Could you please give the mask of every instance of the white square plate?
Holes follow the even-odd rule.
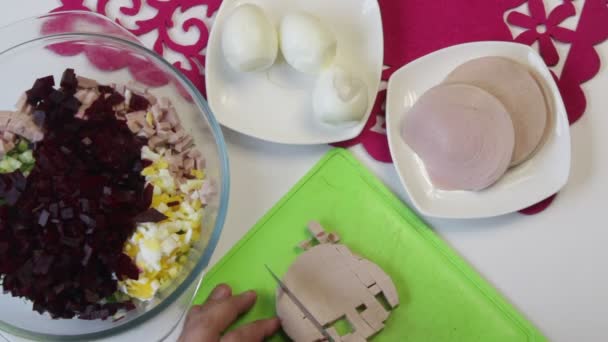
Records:
[[[571,151],[569,125],[566,111],[561,96],[552,76],[542,59],[535,51],[526,45],[502,42],[480,42],[453,46],[425,56],[405,66],[395,73],[389,81],[387,99],[387,129],[391,154],[402,183],[417,210],[427,216],[447,218],[477,218],[497,216],[517,211],[539,202],[559,191],[567,182],[569,176]],[[548,103],[553,114],[550,121],[550,128],[537,152],[526,162],[510,170],[495,184],[489,188],[480,192],[458,191],[444,191],[436,188],[430,181],[423,163],[402,139],[400,133],[403,120],[408,111],[423,93],[442,82],[448,74],[458,66],[470,60],[487,56],[500,56],[512,59],[528,67],[542,83],[543,91],[548,97]]]
[[[351,139],[359,135],[370,115],[379,88],[383,63],[383,33],[379,6],[376,0],[225,0],[222,4],[212,29],[208,46],[205,71],[208,101],[213,112],[221,124],[236,131],[264,140],[288,144],[319,144],[332,143]],[[306,11],[318,17],[334,32],[338,41],[337,63],[360,73],[369,88],[369,107],[365,117],[358,125],[346,127],[333,127],[319,123],[313,117],[311,96],[316,77],[302,74],[289,67],[280,55],[275,65],[269,70],[251,73],[240,73],[232,69],[224,59],[221,45],[222,25],[233,9],[244,3],[253,3],[263,8],[278,30],[282,16],[296,10]]]

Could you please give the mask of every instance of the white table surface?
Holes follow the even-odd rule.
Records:
[[[544,213],[530,217],[514,214],[492,219],[458,221],[427,219],[437,232],[497,288],[553,341],[603,341],[607,339],[606,324],[608,317],[608,229],[605,224],[607,202],[604,196],[608,191],[608,153],[602,151],[608,144],[608,136],[602,131],[608,127],[608,72],[608,42],[598,46],[604,65],[599,75],[583,86],[589,103],[586,115],[572,129],[573,161],[570,181],[552,206]],[[231,165],[231,188],[229,212],[222,237],[212,260],[212,264],[223,256],[255,223],[270,208],[316,163],[329,148],[325,146],[307,147],[282,146],[258,141],[224,129]],[[0,12],[0,26],[18,19],[44,13],[57,6],[56,0],[18,0],[5,4]],[[392,165],[379,163],[372,160],[360,146],[351,149],[359,159],[404,200],[408,201]],[[129,0],[115,0],[115,4],[130,4]],[[177,339],[175,333],[168,340]],[[582,0],[575,5],[580,9]]]

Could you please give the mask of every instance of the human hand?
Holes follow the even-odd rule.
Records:
[[[219,285],[212,292],[206,302],[202,305],[193,307],[186,318],[184,329],[178,341],[181,342],[260,342],[276,333],[280,327],[280,323],[277,318],[262,320],[254,322],[224,334],[224,331],[242,314],[249,310],[254,304],[257,298],[256,293],[252,291],[247,292],[234,296],[230,287],[226,285]]]

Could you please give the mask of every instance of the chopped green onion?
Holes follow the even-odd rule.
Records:
[[[31,149],[31,145],[26,139],[18,139],[15,147],[0,159],[0,173],[11,173],[20,170],[26,177],[31,172],[35,164],[35,160]]]
[[[11,173],[19,169],[20,169],[23,164],[22,162],[21,162],[17,159],[9,156],[5,156],[0,162],[0,173]]]
[[[34,159],[32,150],[28,150],[26,151],[21,153],[18,157],[18,158],[22,163],[27,164],[32,164],[36,161]]]
[[[25,152],[25,151],[29,150],[29,143],[24,139],[20,139],[20,140],[16,147],[17,151],[21,153]]]

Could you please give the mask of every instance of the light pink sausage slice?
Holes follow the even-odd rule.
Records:
[[[488,187],[493,184],[506,172],[512,157],[515,135],[510,116],[500,101],[482,89],[473,86],[457,84],[451,85],[444,84],[431,89],[424,94],[406,115],[403,122],[402,133],[403,139],[424,162],[432,182],[439,188],[447,190],[464,190],[477,191]]]
[[[352,338],[333,338],[337,341],[351,341],[354,337],[358,341],[365,341],[384,328],[384,323],[391,313],[385,309],[375,296],[358,276],[358,272],[369,272],[371,286],[378,284],[384,296],[391,299],[389,306],[394,309],[399,303],[398,294],[396,288],[387,274],[374,264],[353,254],[345,245],[321,244],[311,248],[299,256],[284,276],[283,281],[319,322],[329,330],[333,323],[342,317],[346,318],[354,329]],[[276,295],[276,309],[284,330],[294,341],[310,342],[317,341],[323,337],[292,300],[279,288]],[[364,309],[361,313],[356,310],[363,305]],[[339,249],[344,249],[347,253],[342,253]]]
[[[502,57],[483,57],[464,63],[449,74],[444,83],[448,84],[463,83],[472,85],[483,89],[493,95],[501,101],[511,116],[515,132],[515,146],[511,166],[515,166],[527,160],[533,153],[541,141],[547,125],[548,110],[545,101],[545,97],[538,84],[526,67],[512,60]]]

